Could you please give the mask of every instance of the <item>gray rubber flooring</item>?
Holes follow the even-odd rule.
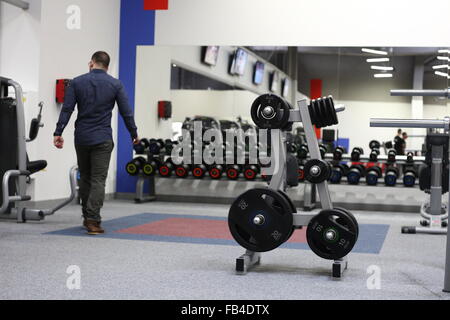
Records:
[[[390,228],[380,254],[365,254],[353,253],[349,255],[349,268],[342,280],[331,280],[330,275],[330,262],[318,257],[308,250],[278,249],[262,255],[262,264],[243,277],[234,274],[234,260],[244,252],[239,246],[195,244],[49,235],[45,233],[79,225],[81,220],[78,206],[69,206],[43,222],[22,224],[5,221],[0,222],[0,299],[211,299],[250,300],[257,299],[286,299],[450,299],[450,294],[442,293],[445,255],[445,235],[402,235],[399,228],[403,225],[416,225],[419,215],[369,212],[354,212],[360,223],[389,224]],[[148,212],[190,215],[227,216],[228,206],[158,202],[138,205],[131,202],[114,200],[107,202],[103,210],[104,220]],[[67,282],[72,283],[73,276],[67,273],[68,266],[79,266],[81,289],[68,289]],[[373,266],[380,271],[380,289],[369,289],[366,282],[372,283],[370,271]]]

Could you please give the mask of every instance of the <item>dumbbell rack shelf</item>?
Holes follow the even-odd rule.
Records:
[[[388,161],[388,159],[387,155],[379,155],[376,162],[372,161],[371,161],[367,155],[361,155],[359,160],[357,161],[353,161],[351,155],[349,154],[344,154],[342,157],[341,162],[346,162],[344,161],[353,162],[373,163],[400,164],[409,164],[411,165],[416,164],[420,164],[425,162],[425,157],[421,156],[415,156],[412,161],[407,161],[407,156],[401,156],[397,155],[396,157],[396,161],[392,162]],[[334,159],[333,154],[327,153],[324,158],[329,161],[333,161]]]

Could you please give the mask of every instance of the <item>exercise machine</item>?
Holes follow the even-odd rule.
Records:
[[[2,181],[0,188],[0,193],[2,196],[0,200],[0,219],[15,219],[19,222],[25,222],[29,220],[39,221],[59,210],[70,203],[74,200],[77,192],[77,167],[75,166],[70,169],[69,176],[71,191],[70,197],[53,208],[49,209],[44,209],[28,208],[25,204],[32,199],[27,193],[27,185],[31,176],[37,172],[46,168],[48,163],[44,160],[34,161],[29,161],[26,148],[26,144],[33,141],[37,137],[39,130],[43,125],[41,121],[43,103],[39,103],[39,113],[37,117],[32,120],[29,133],[27,139],[25,131],[25,116],[23,100],[23,93],[20,84],[10,79],[0,77],[0,148],[2,148],[0,160],[0,176]]]
[[[380,119],[379,118],[370,120],[370,127],[411,128],[440,129],[444,131],[448,141],[450,134],[450,117],[446,117],[443,119]],[[445,97],[450,98],[450,88],[442,90],[391,90],[391,96],[426,96]],[[450,292],[450,228],[446,228],[447,239],[446,246],[446,260],[445,265],[444,292]],[[444,148],[435,148],[434,154],[432,154],[432,159],[442,159],[444,157],[450,161],[450,152],[448,149],[446,154],[444,155]],[[436,204],[433,204],[433,210],[437,210],[436,214],[430,217],[431,221],[435,219],[440,223],[442,219],[441,207],[436,199]],[[435,178],[434,182],[436,185],[432,187],[431,192],[441,197],[440,187]],[[433,175],[438,176],[439,166],[436,161]],[[447,171],[445,178],[450,183],[450,176]],[[449,203],[450,201],[450,194],[449,196]]]

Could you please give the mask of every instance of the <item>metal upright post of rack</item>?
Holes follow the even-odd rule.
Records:
[[[386,119],[376,118],[370,120],[370,127],[416,128],[422,128],[443,129],[450,136],[450,117],[446,117],[443,119],[436,120],[432,119]],[[448,89],[442,90],[391,90],[391,96],[428,96],[445,97],[450,98],[449,94],[450,90]],[[446,255],[445,270],[444,287],[443,292],[450,292],[450,228],[447,228]],[[450,149],[448,156],[450,160]],[[450,184],[450,175],[448,178]],[[450,192],[449,194],[449,203],[450,201]]]

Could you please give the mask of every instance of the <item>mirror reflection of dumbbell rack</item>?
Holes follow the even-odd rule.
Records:
[[[168,167],[170,162],[165,161],[165,155],[170,151],[174,144],[169,140],[165,141],[161,139],[149,139],[143,138],[138,145],[133,146],[137,157],[136,157],[126,165],[126,169],[127,173],[133,176],[137,176],[136,186],[135,203],[141,203],[155,201],[156,199],[156,193],[155,178],[156,172],[163,174],[170,169],[163,169]],[[148,183],[148,191],[146,191],[146,183]]]
[[[343,173],[342,180],[345,181],[349,185],[374,186],[382,185],[392,187],[404,187],[411,188],[419,185],[418,180],[418,170],[414,167],[425,163],[425,157],[419,156],[410,157],[410,156],[397,155],[394,157],[387,155],[378,155],[375,159],[370,156],[360,155],[356,158],[354,154],[343,154],[337,160],[335,154],[326,154],[324,158],[331,162],[333,166],[335,166],[342,162],[357,163],[358,165],[352,166],[348,169],[353,168],[356,178],[357,179],[352,179],[346,175],[349,173]],[[359,164],[372,165],[363,168],[360,172],[356,172]],[[384,174],[384,181],[380,181],[383,176],[382,168],[377,165],[387,165]],[[396,165],[403,166],[405,167],[401,169]],[[403,178],[403,183],[397,182]],[[340,184],[341,182],[335,183]]]

